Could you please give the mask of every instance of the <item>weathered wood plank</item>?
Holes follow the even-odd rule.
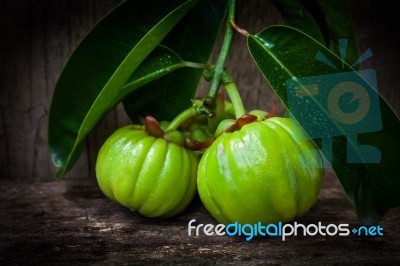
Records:
[[[243,237],[215,236],[188,236],[187,225],[191,219],[196,219],[196,223],[216,223],[204,208],[197,197],[185,212],[177,217],[166,220],[146,219],[104,198],[94,179],[73,180],[67,179],[63,181],[53,181],[29,184],[25,183],[18,184],[5,181],[0,182],[3,192],[0,196],[0,263],[18,265],[72,265],[83,263],[106,265],[159,264],[200,264],[235,265],[242,263],[253,265],[261,264],[288,265],[330,265],[334,264],[369,265],[383,264],[387,265],[400,263],[400,230],[398,226],[400,215],[399,209],[391,211],[380,223],[384,230],[384,236],[356,236],[352,234],[345,237],[304,236],[290,237],[284,242],[277,237],[259,237],[247,242]],[[336,179],[328,172],[318,203],[307,214],[296,221],[307,225],[311,223],[335,224],[348,223],[351,229],[359,225],[353,210],[346,199]]]
[[[0,17],[0,43],[0,89],[1,93],[0,102],[0,157],[0,178],[19,179],[53,179],[54,170],[49,158],[47,143],[47,123],[49,106],[56,82],[61,71],[68,58],[81,40],[102,16],[111,10],[120,1],[71,1],[67,0],[55,1],[46,0],[33,2],[19,0],[13,1],[6,0],[1,2]],[[88,158],[84,155],[71,176],[87,175],[89,168]]]

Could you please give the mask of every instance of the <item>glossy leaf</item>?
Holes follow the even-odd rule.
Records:
[[[375,89],[363,78],[347,64],[324,46],[300,31],[286,26],[272,26],[262,31],[255,36],[248,36],[248,48],[254,60],[269,83],[286,106],[292,111],[294,107],[288,99],[288,89],[287,84],[294,82],[297,89],[301,88],[307,94],[297,94],[299,98],[307,96],[306,100],[313,102],[319,108],[319,112],[329,117],[333,125],[332,130],[341,132],[342,136],[338,134],[332,136],[332,150],[326,149],[322,144],[322,150],[328,158],[332,155],[332,165],[347,195],[356,208],[360,220],[366,224],[371,224],[379,220],[390,207],[400,206],[400,179],[397,173],[398,156],[397,152],[400,148],[398,137],[400,133],[400,124],[399,119],[384,99],[378,95]],[[361,132],[353,138],[344,130],[344,126],[330,116],[331,111],[327,102],[322,102],[317,96],[326,92],[317,89],[321,82],[326,81],[328,77],[338,77],[330,81],[339,84],[343,76],[349,75],[357,80],[362,88],[368,91],[370,99],[377,98],[380,116],[372,119],[372,123],[378,122],[373,119],[381,119],[382,128],[369,132]],[[375,147],[381,154],[380,161],[371,163],[370,152],[360,152],[360,146]],[[306,104],[302,111],[292,112],[296,119],[303,121],[307,117],[314,118]],[[355,153],[357,157],[355,161],[351,162],[348,155],[349,151]],[[325,58],[324,63],[315,59],[318,53],[323,54]],[[311,77],[315,84],[309,84],[304,82]],[[310,129],[305,128],[309,135],[313,134]],[[315,121],[317,125],[321,121]]]
[[[203,71],[198,69],[190,68],[182,68],[140,88],[124,99],[124,107],[132,121],[139,121],[139,116],[145,117],[146,115],[150,114],[160,120],[171,120],[183,110],[189,107],[192,103],[191,101],[194,97]],[[214,47],[216,38],[219,32],[224,19],[227,8],[228,0],[222,0],[216,1],[210,0],[202,0],[184,17],[161,43],[175,50],[183,60],[206,64],[208,62]]]
[[[138,88],[167,74],[172,72],[177,69],[185,67],[193,67],[193,64],[190,62],[183,61],[176,53],[167,47],[160,45],[154,49],[148,57],[140,64],[138,68],[129,78],[121,89],[120,89],[118,97],[112,100],[115,104],[121,101],[123,97],[124,97]]]
[[[127,80],[140,64],[196,2],[189,0],[176,0],[166,1],[158,0],[156,1],[125,1],[106,16],[84,39],[71,56],[59,78],[53,97],[49,117],[48,136],[52,161],[57,168],[56,175],[60,178],[70,169],[79,157],[84,139],[97,123],[108,111],[112,109],[121,93],[120,90]]]

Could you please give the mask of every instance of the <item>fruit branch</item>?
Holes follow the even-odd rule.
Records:
[[[238,119],[247,113],[243,105],[240,95],[234,82],[232,78],[227,72],[223,72],[222,75],[222,81],[226,91],[231,101],[234,108],[235,114],[236,119]]]
[[[168,126],[165,131],[174,130],[178,129],[179,126],[184,122],[190,118],[198,115],[202,113],[202,109],[197,106],[193,106],[185,110],[175,117]]]
[[[193,62],[187,61],[185,61],[183,62],[184,66],[193,68],[202,69],[210,69],[210,65],[204,64]]]
[[[208,97],[214,101],[215,98],[218,93],[221,82],[221,76],[224,71],[233,40],[234,31],[231,25],[231,21],[234,21],[236,8],[236,0],[230,0],[229,3],[228,19],[227,21],[225,34],[223,44],[219,56],[215,65],[214,73],[211,85],[208,93]]]
[[[246,30],[238,26],[234,20],[232,19],[233,20],[229,20],[229,22],[232,28],[237,32],[242,35],[246,37],[250,35],[250,33]]]

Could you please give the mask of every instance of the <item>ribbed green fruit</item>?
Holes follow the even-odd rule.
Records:
[[[216,140],[205,152],[200,161],[198,171],[198,190],[202,202],[215,219],[224,224],[236,222],[253,224],[258,222],[267,223],[286,222],[298,216],[302,216],[317,200],[320,190],[323,177],[323,169],[322,162],[319,152],[298,123],[292,119],[275,117],[264,120],[250,123],[233,132],[226,132],[219,136]]]
[[[142,127],[131,125],[119,129],[110,136],[100,149],[96,164],[96,174],[99,187],[108,198],[122,205],[147,217],[171,217],[183,211],[194,197],[196,190],[196,175],[198,162],[197,155],[192,151],[188,150],[183,147],[160,138],[149,136]]]

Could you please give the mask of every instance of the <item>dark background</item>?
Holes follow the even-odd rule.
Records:
[[[93,167],[98,150],[106,137],[118,127],[129,122],[121,107],[110,113],[89,136],[84,154],[71,172],[61,181],[54,181],[54,169],[49,159],[47,143],[47,123],[49,106],[56,82],[63,66],[79,42],[104,14],[110,11],[120,1],[112,0],[41,0],[37,1],[3,0],[0,4],[0,188],[0,262],[14,264],[25,263],[42,264],[91,262],[108,264],[158,263],[162,262],[183,263],[201,262],[223,264],[236,264],[240,262],[276,264],[333,264],[342,262],[346,264],[388,264],[400,263],[400,247],[398,223],[400,216],[398,209],[391,210],[381,223],[387,233],[384,237],[310,238],[293,238],[285,243],[275,239],[257,239],[249,243],[240,238],[216,237],[205,237],[189,238],[185,230],[188,221],[193,218],[203,223],[215,223],[202,206],[197,198],[184,214],[171,220],[163,221],[145,219],[128,211],[104,198],[96,184]],[[397,80],[400,76],[398,43],[399,39],[399,26],[397,10],[392,2],[354,0],[349,2],[359,42],[361,53],[370,47],[374,56],[363,64],[363,68],[374,68],[377,72],[379,90],[399,115],[400,111],[400,94]],[[229,68],[236,81],[248,109],[257,108],[269,110],[276,97],[261,76],[248,54],[243,36],[235,36]],[[319,202],[300,221],[306,223],[321,221],[357,225],[358,221],[339,184],[331,171],[327,171],[324,185]],[[281,23],[281,18],[269,1],[254,0],[250,1],[240,1],[238,19],[241,26],[254,33],[269,25]],[[208,85],[202,82],[200,94]]]

